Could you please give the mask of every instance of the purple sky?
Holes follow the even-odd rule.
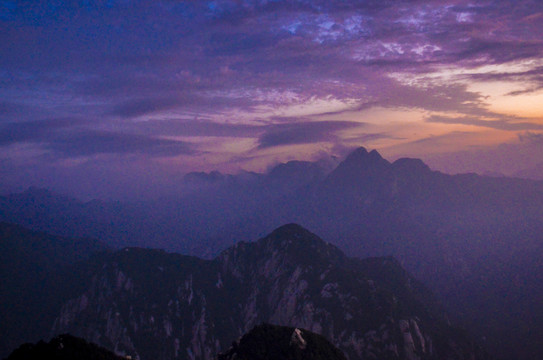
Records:
[[[119,197],[164,194],[176,188],[184,173],[191,171],[264,171],[276,163],[294,159],[317,160],[332,155],[343,156],[358,145],[377,150],[390,161],[403,156],[423,158],[432,168],[449,172],[498,172],[509,175],[543,168],[543,1],[488,1],[175,1],[18,1],[0,0],[0,191],[22,190],[31,184],[85,197]]]

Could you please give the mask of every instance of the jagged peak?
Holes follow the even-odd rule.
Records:
[[[295,263],[302,264],[312,263],[322,261],[333,263],[345,258],[344,254],[340,249],[333,245],[326,242],[316,235],[298,224],[292,223],[281,226],[266,236],[255,242],[240,242],[222,252],[218,258],[220,260],[249,257],[256,260],[268,257],[272,254],[278,254],[290,259]]]
[[[383,157],[377,152],[378,151],[374,149],[369,152],[369,156],[372,157],[381,159]]]
[[[345,159],[340,165],[346,166],[367,167],[368,165],[381,164],[379,165],[389,164],[388,161],[383,158],[376,149],[372,150],[369,152],[363,147],[359,147],[348,155]]]
[[[329,174],[326,180],[327,186],[331,186],[334,191],[345,186],[360,186],[362,179],[374,177],[380,178],[386,175],[390,169],[391,164],[385,159],[375,150],[368,152],[364,147],[360,147],[348,155],[343,162],[338,165],[336,169]]]
[[[261,246],[270,251],[277,250],[286,255],[292,255],[296,257],[302,257],[306,259],[315,260],[325,258],[333,263],[336,259],[345,257],[342,251],[334,245],[326,242],[318,236],[296,223],[291,223],[282,226],[273,231],[267,236],[261,239],[257,242],[257,246]]]
[[[366,158],[369,154],[366,148],[362,147],[359,147],[347,155],[347,156],[343,162],[352,162],[357,161],[360,159]]]

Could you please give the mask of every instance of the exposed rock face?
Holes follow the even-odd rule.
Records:
[[[295,346],[302,350],[303,350],[307,347],[307,343],[305,339],[303,338],[301,329],[295,328],[293,332],[292,333],[290,343],[291,346]]]
[[[98,260],[89,268],[90,285],[80,296],[66,303],[55,323],[53,333],[70,332],[135,359],[213,359],[214,355],[227,348],[231,340],[263,322],[307,329],[324,336],[341,349],[349,359],[480,359],[484,358],[466,336],[448,326],[431,299],[431,295],[404,271],[393,258],[350,259],[336,248],[296,225],[286,225],[255,243],[239,243],[211,261],[153,250],[127,249]],[[290,332],[299,346],[306,340],[303,335]]]

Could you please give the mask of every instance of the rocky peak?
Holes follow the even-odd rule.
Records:
[[[253,268],[257,272],[274,269],[279,270],[279,268],[285,269],[293,267],[319,267],[323,264],[335,264],[345,258],[345,255],[335,246],[326,242],[298,224],[291,223],[280,227],[275,230],[267,236],[259,240],[255,243],[239,243],[222,253],[218,259],[225,266],[235,265],[237,269],[241,265],[247,268],[244,270],[239,269],[234,272],[252,272],[246,267]],[[251,259],[248,265],[247,259]],[[265,262],[266,266],[262,267]],[[271,264],[275,265],[270,268]]]
[[[340,252],[336,247],[323,241],[322,239],[300,225],[295,223],[291,223],[279,227],[267,236],[259,240],[258,243],[266,247],[270,247],[279,249],[304,248],[307,250],[312,249],[334,249]]]
[[[375,150],[368,152],[365,148],[360,147],[347,156],[345,160],[338,165],[336,169],[329,174],[325,181],[325,186],[333,191],[340,191],[345,188],[362,187],[370,188],[380,183],[387,178],[391,168],[391,164],[386,160]]]
[[[375,150],[368,152],[364,147],[360,147],[348,155],[342,164],[357,167],[361,167],[366,168],[374,166],[383,166],[389,163]]]
[[[353,151],[346,157],[345,161],[347,162],[356,161],[356,159],[360,159],[365,158],[369,154],[366,148],[361,146],[362,147],[359,147]]]

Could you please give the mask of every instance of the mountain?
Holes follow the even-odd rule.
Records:
[[[218,360],[273,360],[277,359],[292,360],[346,360],[343,353],[322,336],[303,329],[266,324],[262,324],[255,327],[249,332],[233,343],[229,350],[216,356]],[[121,357],[106,349],[83,339],[72,336],[67,333],[54,338],[47,343],[40,341],[35,344],[25,343],[11,353],[5,360],[41,360],[45,359],[64,360],[126,360],[128,357]]]
[[[0,356],[5,356],[16,346],[25,341],[35,341],[48,334],[51,324],[63,301],[73,295],[72,291],[78,288],[75,283],[70,283],[70,288],[60,291],[59,279],[64,279],[62,273],[75,263],[89,258],[92,254],[106,250],[106,246],[94,240],[84,239],[72,239],[49,235],[44,233],[31,231],[17,225],[0,222],[0,324]]]
[[[56,337],[47,343],[41,341],[36,344],[29,343],[22,345],[4,360],[94,360],[126,360],[126,358],[118,356],[108,350],[91,343],[86,342],[84,339],[77,338],[67,334]]]
[[[279,164],[266,175],[246,172],[235,175],[224,175],[216,171],[209,173],[188,173],[179,187],[184,188],[182,197],[161,198],[154,201],[124,202],[94,200],[85,202],[38,188],[30,188],[22,193],[0,196],[0,221],[16,223],[35,230],[68,237],[86,237],[99,239],[110,246],[120,248],[128,246],[146,247],[150,246],[164,248],[172,251],[212,258],[225,248],[240,240],[249,241],[266,233],[286,222],[277,215],[270,224],[270,217],[259,218],[269,211],[268,205],[284,197],[296,198],[298,188],[316,182],[324,177],[324,169],[314,162],[292,161],[285,164]]]
[[[248,333],[244,335],[237,341],[233,342],[232,347],[227,351],[218,355],[218,360],[273,360],[277,359],[292,360],[346,360],[345,355],[322,336],[306,330],[291,327],[287,327],[267,324],[263,324],[255,327]]]
[[[226,250],[212,261],[157,250],[129,248],[94,259],[87,264],[86,288],[64,304],[53,326],[53,333],[71,333],[135,359],[212,359],[214,355],[227,349],[232,339],[240,336],[262,322],[307,329],[325,337],[345,353],[349,359],[372,358],[407,359],[483,359],[488,358],[464,332],[450,326],[444,313],[429,291],[403,270],[397,261],[390,257],[361,260],[347,257],[336,247],[324,241],[298,225],[290,224],[281,227],[254,243],[241,242]]]
[[[262,237],[282,224],[294,222],[312,230],[350,255],[359,257],[394,256],[409,272],[429,286],[454,316],[451,320],[462,322],[486,340],[494,352],[510,359],[519,359],[519,343],[527,344],[530,355],[522,359],[543,358],[543,346],[538,345],[543,332],[543,318],[525,315],[538,313],[540,307],[529,301],[508,304],[502,298],[527,299],[538,298],[542,284],[530,274],[535,267],[531,256],[543,256],[543,181],[466,174],[450,175],[431,170],[421,160],[403,158],[390,163],[377,152],[358,148],[329,172],[315,163],[293,162],[279,165],[265,174],[246,173],[225,176],[217,172],[194,174],[185,179],[190,189],[183,197],[136,203],[105,202],[101,201],[83,202],[32,189],[24,193],[0,197],[0,220],[18,223],[33,229],[64,236],[97,238],[112,246],[162,247],[168,250],[211,259],[235,243]]]

